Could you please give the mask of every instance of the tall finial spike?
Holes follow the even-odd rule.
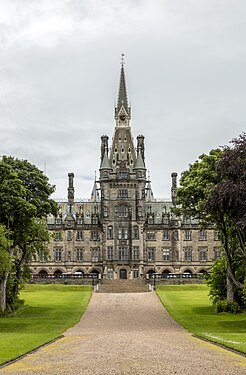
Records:
[[[125,59],[124,61],[125,54],[123,52],[121,55],[121,66],[123,67],[125,63]]]

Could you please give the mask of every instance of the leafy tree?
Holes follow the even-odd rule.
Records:
[[[9,254],[14,257],[14,278],[12,276],[8,294],[10,297],[9,308],[15,308],[18,297],[19,287],[21,284],[23,271],[30,257],[47,250],[47,243],[49,240],[49,235],[45,222],[46,216],[50,213],[56,213],[56,203],[49,197],[54,191],[54,186],[50,185],[46,176],[38,168],[27,161],[4,156],[0,163],[0,221],[5,227],[9,229],[11,244],[9,248]],[[11,277],[9,272],[5,274],[4,284],[7,285],[6,277]],[[8,297],[5,306],[3,304],[0,308],[3,312],[8,302]]]
[[[180,182],[180,187],[177,192],[177,203],[179,206],[178,212],[182,214],[198,218],[205,223],[214,223],[222,236],[222,241],[226,262],[226,280],[227,302],[232,303],[235,297],[241,294],[244,284],[245,276],[246,254],[246,247],[245,245],[246,235],[246,137],[243,133],[239,138],[233,140],[230,147],[226,146],[223,150],[213,150],[207,155],[200,156],[198,161],[191,165],[187,171],[183,172]]]
[[[1,307],[0,311],[5,311],[6,307],[6,294],[7,274],[8,276],[10,269],[11,271],[11,257],[8,250],[10,245],[10,241],[8,239],[8,233],[6,229],[3,225],[0,225],[0,307]]]

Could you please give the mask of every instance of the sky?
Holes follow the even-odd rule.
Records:
[[[246,0],[68,0],[0,0],[0,155],[8,155],[27,160],[44,170],[52,184],[56,185],[55,198],[67,197],[68,172],[73,172],[75,176],[75,195],[77,199],[90,197],[95,174],[99,167],[101,135],[107,134],[111,142],[114,131],[114,107],[118,93],[121,53],[125,53],[125,69],[128,95],[132,111],[132,132],[135,139],[138,134],[145,135],[146,161],[155,198],[170,198],[171,173],[175,171],[179,175],[202,154],[225,144],[246,130]]]

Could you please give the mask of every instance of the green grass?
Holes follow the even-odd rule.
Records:
[[[190,332],[198,336],[223,345],[241,352],[246,353],[246,313],[235,314],[223,313],[217,314],[208,296],[208,287],[205,285],[175,285],[170,286],[157,286],[157,292],[163,304],[174,319],[181,325]]]
[[[87,286],[42,285],[26,285],[25,289],[21,293],[21,298],[25,300],[25,306],[12,316],[6,317],[0,317],[0,364],[7,362],[44,344],[58,337],[67,329],[79,321],[82,314],[85,310],[89,301],[91,294],[91,287]]]

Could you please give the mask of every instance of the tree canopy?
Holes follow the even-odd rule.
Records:
[[[208,155],[202,154],[194,164],[190,165],[188,170],[182,173],[180,181],[180,186],[177,192],[177,211],[182,214],[198,218],[204,223],[214,223],[216,227],[220,232],[226,263],[226,280],[227,300],[230,304],[234,301],[234,297],[238,294],[237,289],[243,289],[246,276],[245,272],[246,268],[246,134],[242,133],[239,137],[232,140],[229,146],[226,146],[221,149],[211,150]]]
[[[5,237],[8,242],[8,247],[4,250],[12,260],[11,269],[6,266],[5,271],[0,274],[1,300],[0,310],[4,311],[8,308],[13,309],[18,299],[18,293],[22,278],[24,268],[27,263],[29,258],[37,253],[47,251],[47,244],[49,240],[49,234],[45,224],[46,216],[50,213],[56,214],[57,205],[50,197],[54,190],[54,186],[50,185],[46,176],[34,165],[25,160],[21,160],[8,156],[3,156],[0,162],[0,223],[5,229],[2,235],[3,242]],[[9,283],[9,292],[7,295],[8,281]],[[8,294],[10,297],[10,303],[8,300]]]

